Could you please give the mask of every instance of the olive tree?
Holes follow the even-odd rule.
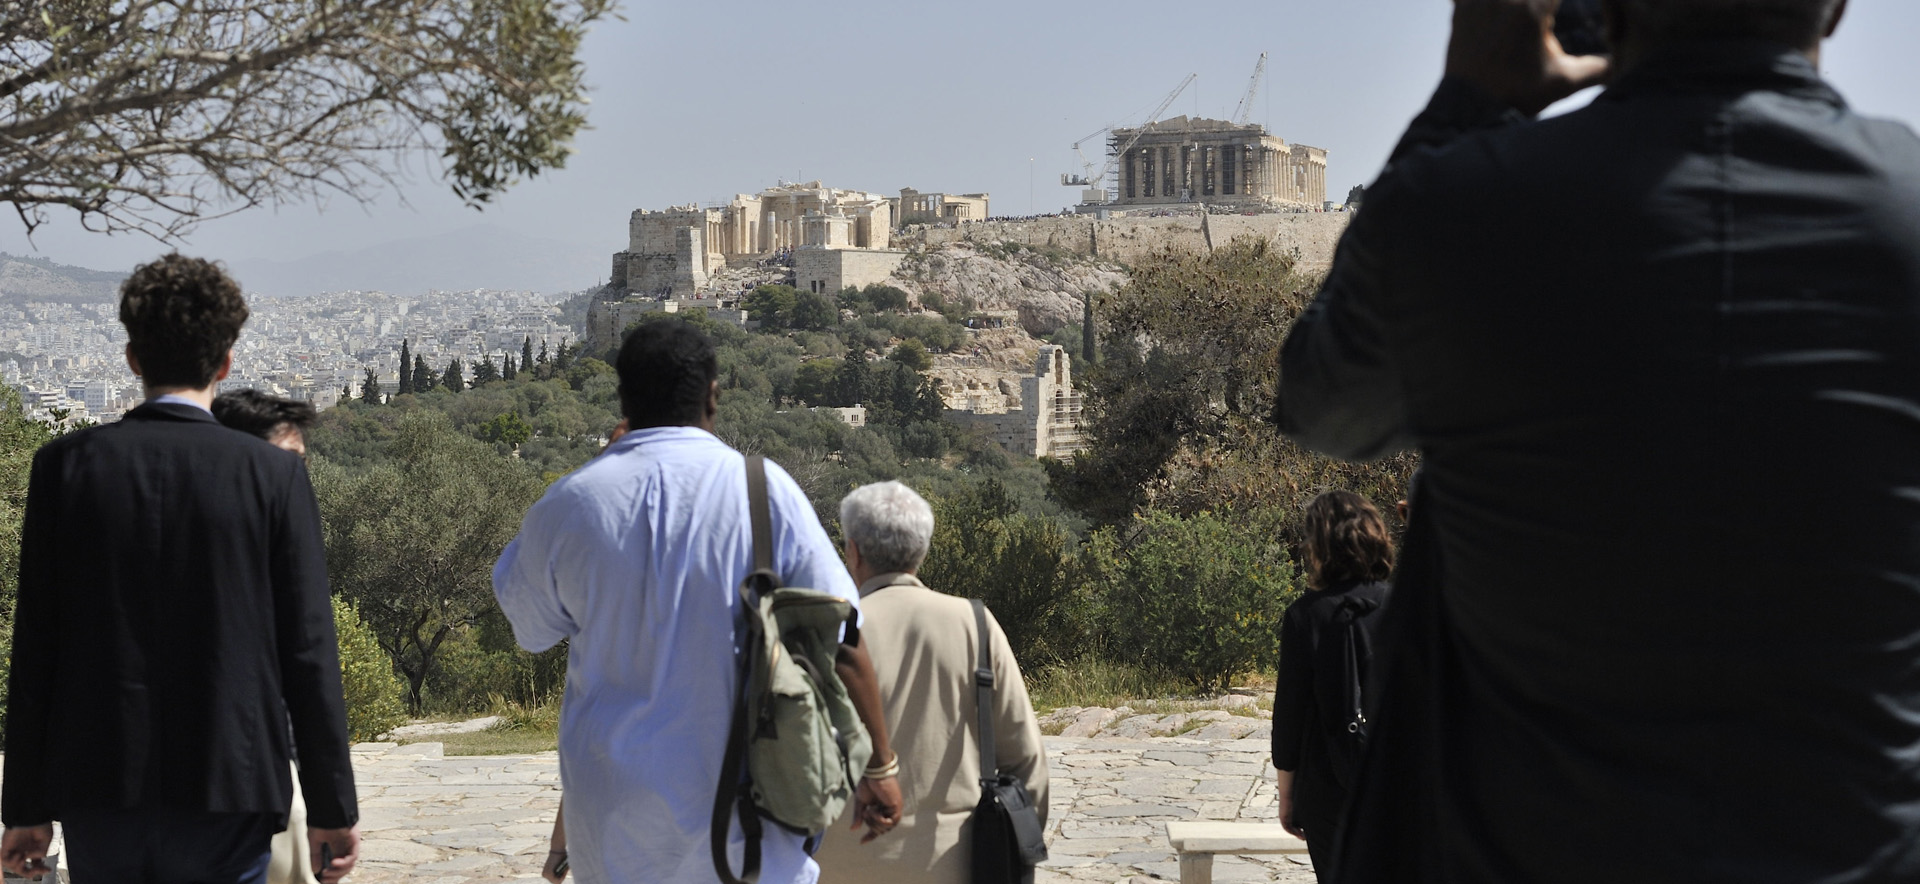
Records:
[[[409,706],[420,711],[423,688],[447,639],[492,608],[491,568],[518,528],[522,515],[544,490],[542,480],[520,462],[499,456],[491,446],[455,429],[442,414],[424,411],[406,416],[380,459],[365,469],[354,473],[322,460],[316,462],[313,476],[321,509],[330,580],[334,590],[352,602],[407,684]]]
[[[588,25],[612,13],[611,0],[41,0],[0,4],[0,200],[11,203],[29,230],[47,221],[50,208],[72,209],[88,229],[176,239],[201,220],[252,206],[337,194],[364,201],[390,180],[389,161],[421,153],[440,157],[441,172],[459,197],[478,206],[520,178],[563,165],[572,138],[584,125],[585,88],[579,50]]]

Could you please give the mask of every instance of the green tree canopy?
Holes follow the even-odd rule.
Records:
[[[916,372],[924,372],[932,367],[932,361],[923,343],[918,338],[908,338],[897,345],[888,358]]]
[[[767,284],[758,287],[748,295],[743,305],[750,319],[758,322],[761,331],[780,331],[792,327],[795,309],[799,301],[800,293],[792,287],[778,284]]]
[[[334,589],[353,603],[408,684],[409,704],[417,712],[438,651],[453,631],[466,627],[492,606],[491,567],[518,528],[522,514],[541,494],[545,484],[522,464],[498,456],[492,447],[454,429],[445,416],[421,410],[404,416],[380,463],[352,473],[322,458],[316,459],[313,475],[323,517],[330,580]]]
[[[475,367],[470,387],[482,387],[501,379],[499,368],[493,361],[490,354],[486,354],[481,361]]]
[[[614,0],[389,0],[341,3],[314,0],[239,0],[217,3],[179,3],[172,0],[45,0],[0,7],[0,201],[10,202],[31,231],[57,206],[74,210],[89,229],[177,238],[203,219],[237,207],[283,203],[331,193],[367,200],[392,176],[386,164],[410,154],[434,155],[456,196],[481,205],[521,178],[564,165],[573,136],[585,125],[585,81],[579,50],[589,24],[611,13]]]
[[[1101,363],[1076,372],[1088,396],[1082,424],[1090,447],[1069,462],[1049,465],[1055,492],[1069,505],[1101,523],[1124,524],[1143,508],[1184,515],[1229,507],[1240,512],[1267,510],[1291,514],[1277,528],[1290,549],[1301,549],[1300,514],[1313,495],[1333,487],[1368,495],[1391,519],[1392,504],[1402,496],[1417,460],[1411,453],[1373,464],[1344,464],[1305,451],[1279,435],[1269,421],[1278,377],[1278,350],[1292,322],[1318,288],[1319,278],[1297,271],[1293,257],[1258,239],[1241,239],[1208,253],[1161,253],[1138,264],[1125,287],[1097,298],[1102,345]]]

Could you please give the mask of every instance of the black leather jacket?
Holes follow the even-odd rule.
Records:
[[[1920,142],[1906,127],[1856,116],[1800,53],[1758,43],[1682,45],[1633,69],[1589,108],[1554,120],[1526,121],[1460,82],[1445,82],[1400,146],[1343,240],[1325,288],[1284,345],[1277,419],[1287,434],[1320,451],[1357,460],[1416,446],[1425,454],[1410,555],[1421,578],[1398,587],[1385,631],[1398,638],[1339,869],[1342,881],[1579,882],[1920,881]]]

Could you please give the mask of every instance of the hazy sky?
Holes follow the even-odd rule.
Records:
[[[1445,0],[1275,0],[1266,3],[1030,2],[652,2],[629,0],[624,20],[600,24],[585,47],[593,98],[590,123],[566,169],[523,183],[482,214],[463,207],[418,162],[403,205],[390,193],[366,211],[350,201],[260,209],[204,225],[181,249],[227,260],[284,260],[490,223],[532,236],[598,245],[610,254],[625,246],[625,219],[634,208],[722,200],[783,181],[820,179],[832,186],[892,193],[903,187],[952,192],[989,191],[995,215],[1053,211],[1075,200],[1078,191],[1058,185],[1061,172],[1078,171],[1070,144],[1105,124],[1136,124],[1189,72],[1200,79],[1168,112],[1225,118],[1239,102],[1260,52],[1271,56],[1253,116],[1286,140],[1330,149],[1329,197],[1340,199],[1351,185],[1370,181],[1406,122],[1421,106],[1439,76],[1451,4]],[[1827,51],[1824,67],[1856,109],[1920,124],[1920,4],[1910,0],[1853,0],[1851,13]],[[0,249],[101,269],[124,269],[165,250],[148,239],[87,234],[60,216],[29,244],[10,212],[0,227]]]

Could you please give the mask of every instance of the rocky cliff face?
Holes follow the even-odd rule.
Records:
[[[1042,251],[1006,243],[981,247],[966,243],[951,243],[915,252],[896,274],[900,285],[924,300],[931,294],[951,304],[970,299],[981,312],[1001,316],[1035,337],[1043,337],[1081,320],[1086,297],[1124,285],[1128,276],[1118,265],[1055,251]]]

